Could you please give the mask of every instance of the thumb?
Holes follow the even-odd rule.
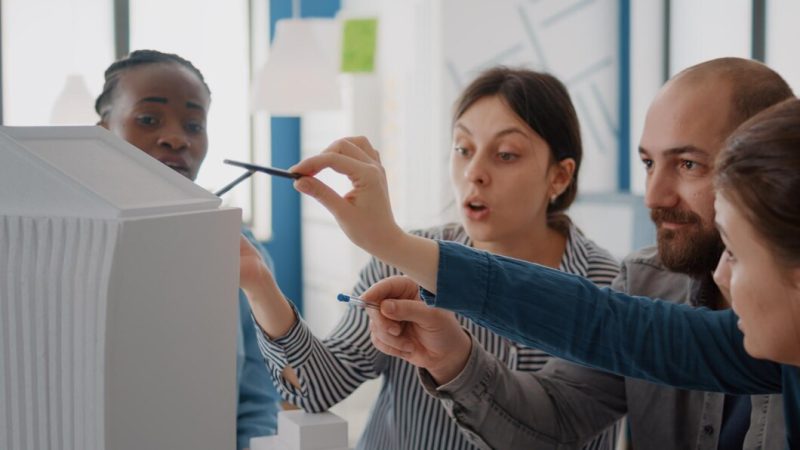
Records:
[[[435,310],[420,300],[384,300],[381,304],[381,313],[386,317],[395,321],[412,322],[426,328],[438,323]]]

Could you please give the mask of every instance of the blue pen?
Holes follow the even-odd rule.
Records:
[[[370,308],[378,310],[380,309],[379,305],[372,303],[366,301],[360,298],[339,293],[336,298],[341,302],[346,302],[359,307],[364,308]]]

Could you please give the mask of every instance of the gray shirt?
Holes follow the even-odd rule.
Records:
[[[716,450],[723,411],[724,394],[682,390],[590,369],[555,359],[547,363],[541,371],[534,373],[514,372],[499,364],[473,339],[472,353],[462,373],[448,384],[438,387],[427,372],[419,370],[420,381],[428,393],[440,399],[448,413],[474,443],[482,448],[510,449],[517,448],[558,449],[577,448],[615,421],[627,414],[633,447],[637,449],[683,449]],[[687,276],[668,271],[659,262],[655,248],[648,248],[633,254],[624,261],[620,274],[611,287],[630,294],[658,298],[698,306],[699,282]],[[744,443],[744,450],[781,450],[784,445],[784,425],[781,395],[752,396],[751,424]]]

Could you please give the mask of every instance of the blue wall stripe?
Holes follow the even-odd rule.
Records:
[[[620,0],[619,7],[619,106],[619,133],[618,178],[617,189],[621,192],[630,192],[630,186],[630,11],[631,7],[630,0]]]
[[[271,181],[272,193],[272,239],[265,244],[275,263],[275,279],[286,296],[292,300],[302,313],[303,301],[301,223],[300,197],[287,180],[273,177]],[[300,119],[295,117],[272,117],[271,122],[271,140],[272,164],[277,167],[287,168],[299,161],[301,153],[300,130]],[[334,17],[340,8],[340,0],[301,0],[300,17]],[[272,0],[269,2],[270,42],[274,37],[275,25],[278,20],[292,17],[292,0]]]

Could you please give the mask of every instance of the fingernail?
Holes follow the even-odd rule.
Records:
[[[400,334],[401,330],[402,329],[398,326],[396,325],[392,325],[388,330],[389,333],[394,336],[398,336]]]
[[[382,303],[382,307],[385,312],[390,313],[394,313],[396,309],[396,305],[391,301],[385,301],[383,302]]]
[[[295,189],[302,193],[309,195],[312,195],[310,183],[307,181],[301,178],[294,182],[294,185]]]

